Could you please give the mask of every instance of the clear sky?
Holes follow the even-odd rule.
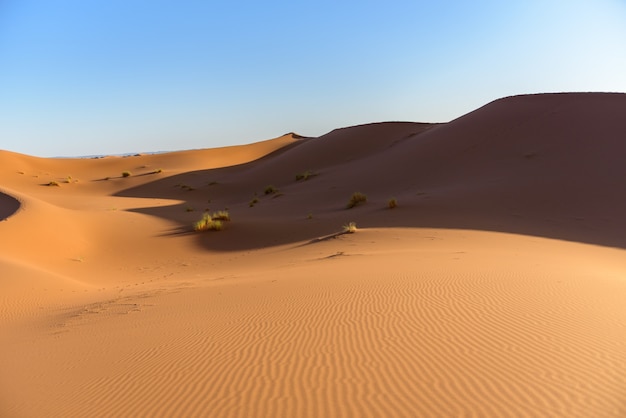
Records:
[[[449,121],[500,97],[526,93],[565,91],[626,91],[626,0],[395,1],[343,0],[288,1],[96,0],[0,0],[0,148],[38,156],[68,156],[201,148],[256,142],[292,131],[313,137],[340,127],[387,120],[430,122]]]

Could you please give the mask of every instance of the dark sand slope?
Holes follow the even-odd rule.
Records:
[[[229,207],[236,217],[250,219],[259,234],[266,235],[275,221],[292,223],[293,228],[284,235],[272,234],[268,240],[247,240],[233,232],[234,241],[220,240],[220,249],[242,248],[254,242],[265,244],[291,242],[314,237],[321,230],[329,233],[338,227],[337,221],[355,221],[364,226],[443,227],[511,232],[626,248],[626,216],[626,94],[581,93],[519,96],[500,99],[447,124],[383,123],[340,129],[318,138],[302,141],[263,159],[240,166],[182,174],[163,182],[187,183],[193,181],[198,190],[193,194],[182,194],[163,184],[144,185],[121,192],[119,196],[186,199],[188,205],[206,204],[209,196],[211,208]],[[349,197],[355,190],[368,194],[368,204],[349,211],[344,210]],[[413,216],[390,216],[383,210],[391,197],[399,199],[399,211],[411,211]],[[295,175],[310,169],[318,175],[305,182],[295,182]],[[264,196],[264,188],[271,184],[280,190],[280,197]],[[279,206],[288,209],[288,215],[277,219],[273,215]],[[302,221],[311,213],[317,221],[313,229]],[[248,203],[255,197],[262,201],[251,210]],[[159,216],[161,211],[143,208],[144,212]]]
[[[20,203],[18,200],[11,196],[0,192],[0,221],[6,220],[10,216],[14,214],[20,207]]]

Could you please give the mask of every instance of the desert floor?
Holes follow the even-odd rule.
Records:
[[[292,134],[244,146],[94,159],[45,159],[0,150],[0,417],[457,417],[626,417],[626,150],[625,94],[554,94],[501,99],[447,124],[382,123],[339,129],[315,139]],[[191,226],[204,215],[225,209],[231,214],[222,231],[195,232]],[[348,210],[346,206],[353,192],[366,193],[368,201]],[[356,233],[340,233],[350,221],[357,224]]]

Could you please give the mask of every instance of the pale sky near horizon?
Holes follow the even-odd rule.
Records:
[[[500,97],[528,93],[574,91],[626,92],[626,0],[428,1],[245,1],[235,2],[133,0],[0,0],[0,149],[40,156],[72,156],[218,147],[260,141],[291,131],[314,137],[336,128],[364,123],[393,120],[445,123]]]

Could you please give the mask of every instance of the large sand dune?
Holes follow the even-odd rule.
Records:
[[[0,150],[0,409],[1,417],[124,417],[153,416],[270,417],[505,416],[626,417],[626,237],[626,95],[589,93],[518,96],[498,100],[446,124],[388,122],[338,129],[315,139],[292,134],[245,146],[99,159],[44,159]],[[227,208],[232,218],[222,231],[194,232],[191,226],[205,212]],[[366,193],[368,202],[346,210],[352,192]],[[354,234],[335,234],[353,220],[360,229]],[[396,209],[386,207],[390,198],[398,199]]]

